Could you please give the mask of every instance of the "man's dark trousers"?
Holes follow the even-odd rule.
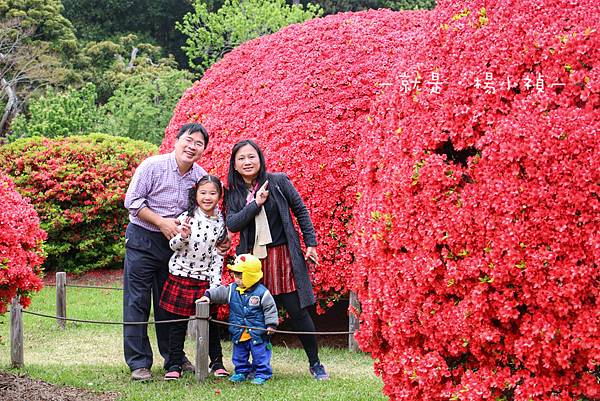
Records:
[[[126,247],[123,278],[124,291],[123,304],[123,317],[125,322],[143,322],[149,319],[151,301],[152,301],[155,321],[166,320],[165,312],[159,307],[160,295],[164,284],[168,276],[168,262],[173,252],[168,245],[168,241],[161,232],[154,232],[130,223],[126,231]],[[124,353],[126,362],[132,371],[141,368],[151,368],[153,361],[153,355],[148,336],[147,325],[124,325]],[[167,324],[156,324],[156,334],[159,351],[165,360],[165,366],[168,366],[169,329]]]

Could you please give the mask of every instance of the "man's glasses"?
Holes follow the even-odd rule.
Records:
[[[181,138],[186,145],[187,146],[193,146],[197,148],[203,148],[204,146],[204,142],[202,141],[194,141],[194,139],[190,136],[189,135]]]

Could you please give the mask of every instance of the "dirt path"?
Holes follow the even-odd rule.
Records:
[[[50,384],[21,375],[16,375],[5,372],[0,372],[0,400],[5,401],[113,401],[117,399],[118,393],[93,393],[81,389],[70,387],[61,387]]]
[[[101,270],[97,270],[91,271],[78,275],[67,273],[67,283],[83,285],[94,285],[101,286],[110,283],[112,284],[116,281],[122,279],[123,269],[110,269],[112,270],[103,269]],[[48,272],[46,276],[43,279],[44,285],[54,285],[56,281],[55,272]]]

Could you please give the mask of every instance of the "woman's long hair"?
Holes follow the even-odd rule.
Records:
[[[258,175],[256,179],[259,186],[263,185],[267,178],[266,164],[262,151],[255,141],[248,139],[237,142],[234,146],[233,146],[230,159],[228,174],[228,189],[226,193],[226,204],[231,205],[234,200],[237,207],[244,206],[240,203],[246,200],[247,188],[244,178],[235,170],[235,159],[239,149],[246,145],[252,146],[256,151],[258,155],[260,164]]]

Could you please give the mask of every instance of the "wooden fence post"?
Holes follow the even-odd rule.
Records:
[[[66,318],[66,272],[56,272],[56,313],[57,321],[59,328],[64,329],[65,327],[65,320],[58,318]]]
[[[11,305],[10,322],[11,322],[10,329],[11,353],[11,366],[17,368],[24,367],[23,336],[23,330],[22,307],[19,302],[20,296],[15,296],[12,301]]]
[[[188,322],[187,333],[187,339],[188,337],[191,341],[192,340],[196,339],[196,334],[197,320],[191,320]]]
[[[360,310],[360,304],[356,293],[350,290],[349,299],[349,332],[356,332],[359,327],[359,323],[358,314]],[[348,346],[350,351],[357,352],[360,350],[357,342],[355,338],[354,334],[349,334]]]
[[[208,351],[209,337],[209,320],[208,322],[210,304],[196,300],[196,344],[195,373],[197,381],[203,381],[208,377],[209,361]]]

